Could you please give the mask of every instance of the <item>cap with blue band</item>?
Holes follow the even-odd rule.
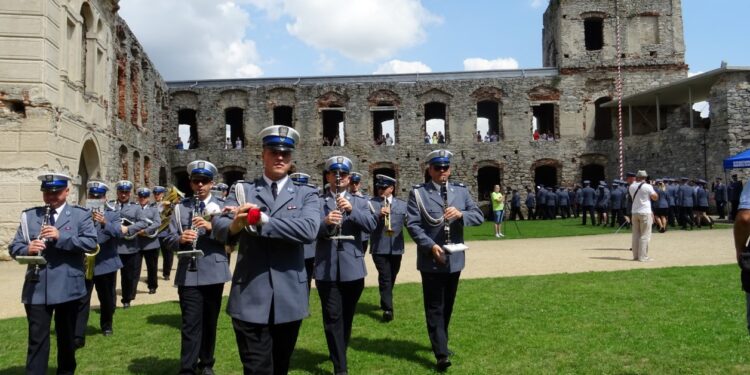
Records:
[[[45,191],[52,192],[62,190],[68,187],[68,181],[72,179],[65,174],[57,173],[44,173],[36,177],[41,181],[41,185],[40,190]]]

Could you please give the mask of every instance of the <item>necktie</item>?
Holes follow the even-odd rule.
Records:
[[[278,187],[276,182],[273,182],[271,186],[272,193],[274,200],[277,198],[278,191],[277,190]]]
[[[48,222],[50,226],[54,226],[55,224],[55,218],[56,210],[52,209],[50,212],[49,222]]]

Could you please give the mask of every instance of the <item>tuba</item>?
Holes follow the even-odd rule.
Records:
[[[173,185],[167,191],[162,201],[160,202],[162,206],[161,212],[161,224],[156,233],[160,233],[167,229],[168,229],[171,215],[172,215],[173,207],[180,203],[184,195],[184,194]]]

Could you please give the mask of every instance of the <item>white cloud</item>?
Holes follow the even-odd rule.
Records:
[[[518,69],[519,66],[518,61],[513,58],[498,58],[493,60],[489,60],[481,58],[468,58],[463,61],[465,71],[486,70]]]
[[[364,62],[370,62],[392,56],[399,50],[419,44],[427,38],[425,29],[428,25],[441,22],[440,18],[423,7],[420,0],[360,0],[356,1],[346,0],[245,0],[252,5],[264,10],[274,19],[281,12],[291,19],[286,28],[290,35],[319,50],[334,50],[351,59]]]
[[[410,61],[392,60],[378,66],[377,70],[372,74],[390,74],[413,73],[426,73],[433,72],[431,68],[425,64],[419,61]]]
[[[334,71],[335,67],[335,60],[323,53],[321,53],[317,61],[318,66],[318,70],[325,73],[329,73]]]
[[[531,0],[531,4],[530,5],[534,8],[539,8],[549,3],[548,2],[547,0]]]
[[[120,2],[120,14],[126,21],[164,78],[170,80],[222,78],[250,78],[262,75],[262,70],[259,65],[260,58],[254,41],[245,37],[245,31],[251,24],[249,14],[234,2],[229,0],[194,0],[190,1],[170,0],[128,0]]]

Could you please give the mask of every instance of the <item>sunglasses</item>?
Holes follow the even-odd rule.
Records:
[[[211,182],[213,180],[207,179],[191,179],[191,183],[196,184],[196,185],[199,184],[205,185]]]
[[[451,167],[449,166],[432,166],[433,169],[439,171],[446,171]]]

